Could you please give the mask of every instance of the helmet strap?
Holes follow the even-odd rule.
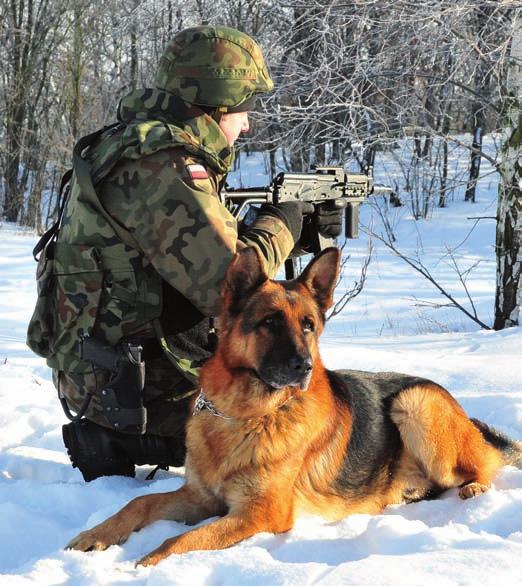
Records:
[[[227,112],[227,107],[219,107],[214,110],[214,111],[211,115],[211,116],[215,121],[218,125],[219,124],[221,120],[223,115]]]
[[[223,114],[227,112],[227,107],[218,107],[208,106],[196,105],[201,110],[207,115],[211,117],[218,125],[221,120]]]

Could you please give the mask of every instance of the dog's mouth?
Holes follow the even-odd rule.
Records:
[[[310,371],[304,375],[296,376],[295,375],[291,376],[286,373],[277,371],[272,371],[260,373],[259,371],[252,369],[252,375],[261,382],[270,393],[279,391],[286,388],[291,387],[297,390],[306,390],[310,382],[312,372]]]

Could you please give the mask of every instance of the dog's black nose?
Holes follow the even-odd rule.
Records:
[[[258,376],[268,385],[273,389],[280,389],[287,386],[296,386],[300,387],[307,386],[313,367],[313,362],[309,354],[301,354],[294,352],[290,355],[277,357],[277,361],[273,356],[262,364],[258,371]]]
[[[312,359],[308,356],[297,356],[290,358],[289,365],[290,369],[297,373],[301,374],[305,374],[309,373],[312,369],[313,365]]]

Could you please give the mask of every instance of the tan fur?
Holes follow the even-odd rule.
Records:
[[[230,265],[223,291],[222,329],[217,352],[202,368],[200,383],[222,418],[205,409],[189,420],[187,430],[186,484],[175,492],[138,497],[109,519],[72,540],[68,547],[81,550],[104,549],[112,544],[124,542],[132,532],[161,519],[194,524],[213,515],[222,518],[166,541],[139,562],[144,565],[155,564],[168,555],[196,550],[225,548],[261,531],[284,532],[292,528],[296,515],[317,514],[334,521],[352,513],[377,513],[389,504],[422,498],[432,488],[461,486],[461,497],[467,498],[486,490],[495,471],[503,463],[499,452],[487,443],[456,402],[445,390],[434,384],[418,385],[401,391],[392,402],[391,418],[398,429],[403,443],[391,475],[384,463],[377,477],[361,490],[350,492],[339,484],[338,478],[346,459],[352,432],[352,414],[347,403],[337,399],[318,354],[318,338],[322,329],[322,315],[332,303],[332,292],[337,276],[339,252],[332,248],[309,265],[297,283],[287,286],[262,278],[259,260],[246,248]],[[289,386],[274,390],[260,376],[267,355],[272,356],[275,334],[262,320],[275,312],[283,325],[283,337],[296,352],[308,352],[313,361],[313,369],[303,386]],[[248,315],[233,309],[240,301],[238,290],[252,298]]]
[[[472,483],[489,486],[496,471],[503,463],[500,453],[486,442],[479,430],[475,427],[449,392],[434,384],[430,386],[417,386],[404,391],[394,400],[391,410],[391,417],[398,427],[406,449],[416,458],[428,478],[441,487],[446,488]],[[461,496],[465,497],[470,491],[461,491]]]

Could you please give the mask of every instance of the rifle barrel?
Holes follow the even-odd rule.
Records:
[[[393,193],[394,193],[394,189],[390,187],[384,185],[378,184],[374,184],[372,192],[372,195],[389,195]]]

